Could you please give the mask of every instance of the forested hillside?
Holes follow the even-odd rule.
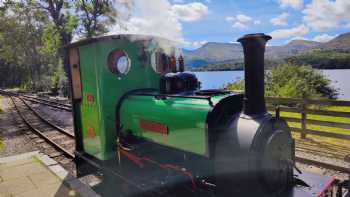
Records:
[[[276,66],[282,63],[292,61],[298,64],[303,64],[310,65],[314,68],[321,69],[350,69],[350,33],[346,33],[340,35],[326,43],[322,43],[304,40],[294,40],[285,45],[277,46],[267,46],[265,56],[267,67],[270,68]],[[195,71],[231,70],[243,69],[242,65],[243,59],[243,52],[240,44],[214,43],[208,43],[202,47],[193,51],[187,51],[184,53],[188,68]],[[203,54],[210,54],[215,53],[215,60],[212,55],[209,58]],[[232,53],[225,53],[222,51],[230,51]]]

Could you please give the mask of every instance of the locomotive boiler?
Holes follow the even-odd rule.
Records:
[[[303,175],[294,174],[294,144],[290,129],[284,120],[267,112],[264,97],[264,54],[266,42],[272,38],[264,34],[248,34],[237,40],[243,45],[245,68],[245,94],[222,90],[200,90],[200,83],[194,74],[184,71],[184,60],[178,50],[167,40],[155,37],[135,35],[120,35],[89,39],[72,44],[67,47],[71,75],[72,97],[76,143],[76,161],[78,174],[83,175],[97,169],[101,171],[105,180],[102,191],[107,196],[111,188],[117,188],[112,195],[131,196],[313,196],[318,193],[326,196],[333,183],[333,179],[316,182],[313,180],[306,182],[302,180]]]

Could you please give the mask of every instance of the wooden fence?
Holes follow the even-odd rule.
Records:
[[[306,138],[307,134],[317,135],[319,136],[350,140],[350,110],[347,112],[343,111],[327,110],[331,106],[336,106],[343,107],[345,106],[350,108],[350,101],[324,100],[301,99],[287,98],[266,97],[267,106],[269,111],[275,111],[276,113],[287,112],[292,112],[300,114],[300,117],[286,117],[282,115],[280,116],[286,120],[286,121],[294,123],[299,123],[301,124],[300,128],[295,127],[291,127],[293,131],[301,133],[301,138]],[[324,126],[328,127],[332,127],[344,129],[349,129],[349,133],[339,132],[333,132],[325,130],[317,130],[308,128],[308,125]],[[324,120],[315,120],[315,118],[311,119],[308,117],[311,115],[316,115],[331,116],[332,118],[326,121]],[[340,122],[332,121],[333,117],[348,118],[349,118],[349,122],[345,121]]]

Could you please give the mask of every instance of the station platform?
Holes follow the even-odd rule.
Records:
[[[38,152],[32,152],[8,157],[0,158],[0,197],[23,197],[39,197],[37,196],[49,197],[53,196],[58,197],[72,197],[76,196],[83,197],[94,197],[99,196],[88,186],[84,184],[70,174],[55,161],[46,155],[41,154]]]

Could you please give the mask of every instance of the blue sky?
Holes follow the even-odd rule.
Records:
[[[152,34],[180,41],[185,48],[193,49],[198,47],[207,42],[233,42],[243,35],[249,33],[261,32],[272,35],[273,39],[269,44],[272,45],[282,45],[293,39],[304,39],[325,42],[342,33],[348,32],[350,28],[350,0],[135,0],[132,16],[127,23],[128,31],[136,33]],[[113,31],[118,31],[116,27]]]

